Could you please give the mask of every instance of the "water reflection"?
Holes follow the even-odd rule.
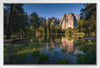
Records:
[[[27,52],[25,53],[32,51],[31,48],[32,50],[32,45],[31,47],[29,46],[33,44],[31,43],[39,43],[39,45],[36,49],[40,50],[41,55],[43,53],[48,55],[49,57],[48,62],[45,63],[53,64],[57,64],[60,59],[65,59],[69,60],[70,63],[75,64],[77,63],[77,59],[79,59],[75,56],[79,53],[83,53],[81,52],[76,48],[78,47],[75,47],[73,42],[76,40],[72,39],[68,40],[65,36],[52,36],[50,37],[45,37],[47,38],[43,37],[37,38],[36,39],[32,38],[27,40],[25,40],[24,44],[25,42],[25,45],[21,47],[20,46],[20,44],[14,44],[13,42],[13,47],[15,45],[19,46],[21,48],[17,48],[19,49],[15,51],[16,47],[14,48],[13,49],[13,50],[8,53],[9,55],[6,59],[5,57],[6,60],[8,57],[11,58],[11,54],[12,55],[14,55],[20,52],[17,52],[20,50],[22,52]],[[33,58],[31,54],[28,54],[28,58],[25,58],[25,62],[23,63],[35,63],[35,61],[34,60],[38,58]],[[23,47],[27,49],[28,50],[23,50]],[[32,61],[29,60],[30,58],[31,60]],[[13,56],[12,57],[15,58]],[[8,60],[10,61],[12,60]],[[36,62],[37,64],[37,61]]]
[[[53,63],[51,62],[57,62],[58,59],[67,59],[72,63],[76,63],[77,61],[77,57],[75,56],[78,52],[78,49],[75,47],[73,41],[74,43],[74,39],[69,40],[65,37],[63,35],[60,39],[59,41],[59,39],[55,39],[55,41],[51,42],[49,42],[45,44],[46,46],[42,48],[43,49],[39,52],[44,53],[45,53],[49,55],[50,57],[50,58],[49,62]]]
[[[62,44],[60,45],[61,49],[66,51],[70,53],[71,54],[75,55],[77,52],[77,48],[75,47],[73,41],[74,43],[74,39],[68,40],[67,38],[63,37],[62,38]]]

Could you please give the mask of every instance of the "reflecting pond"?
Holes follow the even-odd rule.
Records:
[[[24,40],[17,41],[6,43],[4,43],[4,64],[96,64],[96,39],[94,38],[80,38],[82,39],[78,38],[77,39],[69,38],[68,38],[64,36],[58,35],[60,36],[54,36],[43,38],[45,37],[40,37],[32,38]]]

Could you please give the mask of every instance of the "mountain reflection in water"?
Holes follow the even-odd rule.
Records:
[[[74,39],[68,40],[67,38],[63,37],[62,36],[61,41],[56,41],[58,42],[53,41],[55,42],[50,42],[49,44],[49,42],[45,44],[47,45],[43,48],[42,49],[40,52],[43,53],[48,54],[50,58],[49,61],[49,62],[54,64],[55,63],[60,59],[66,59],[70,61],[70,63],[77,63],[77,57],[75,55],[81,52],[78,52],[78,49],[75,47],[73,41],[74,43]],[[60,42],[61,42],[61,43],[60,44]]]

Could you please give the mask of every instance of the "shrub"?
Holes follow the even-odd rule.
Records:
[[[66,59],[67,60],[61,59],[57,62],[60,64],[70,64],[70,62]]]
[[[36,57],[40,55],[40,54],[38,49],[37,51],[35,47],[32,54],[32,56]]]
[[[24,63],[24,59],[27,57],[27,53],[25,53],[17,55],[16,60],[17,61],[13,62],[19,64]]]
[[[81,64],[96,64],[96,51],[93,49],[91,49],[91,50],[84,54],[85,55],[79,54],[77,55],[78,59],[78,63]]]
[[[48,55],[46,54],[41,54],[39,57],[38,61],[40,64],[46,61],[48,61]]]

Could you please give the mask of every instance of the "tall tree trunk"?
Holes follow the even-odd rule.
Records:
[[[36,31],[34,27],[34,40],[36,38],[35,35]]]
[[[50,22],[49,24],[49,38],[50,36]]]
[[[46,42],[47,34],[46,23],[45,25],[45,40]]]
[[[7,35],[7,39],[10,39],[11,37],[12,28],[11,30],[12,17],[13,8],[13,4],[11,4],[10,7],[10,12],[8,22],[8,28]]]

